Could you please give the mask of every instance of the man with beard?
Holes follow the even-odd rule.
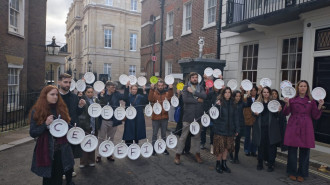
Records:
[[[194,72],[191,72],[188,77],[189,77],[189,81],[184,87],[182,96],[184,105],[183,122],[182,134],[181,134],[178,145],[174,162],[178,165],[180,164],[180,155],[182,151],[185,146],[185,142],[190,131],[190,125],[194,120],[199,121],[203,113],[203,103],[207,96],[204,89],[202,85],[198,84],[198,73]],[[192,153],[195,153],[195,158],[198,163],[202,163],[200,155],[200,145],[199,145],[201,133],[199,129],[199,132],[191,138],[191,149]]]
[[[149,93],[148,100],[152,103],[157,103],[157,101],[162,105],[165,98],[168,100],[173,96],[173,86],[169,84],[169,88],[167,92],[164,88],[165,84],[163,80],[159,80],[156,85],[156,87],[155,88],[155,84],[151,84],[151,87]],[[155,141],[156,143],[159,128],[161,128],[161,138],[165,140],[166,135],[166,131],[168,124],[168,112],[163,109],[162,109],[161,113],[157,116],[153,111],[152,116],[152,128],[153,130],[152,143],[154,147]],[[163,154],[168,155],[169,154],[167,150],[165,150]],[[153,155],[155,155],[156,154],[154,150]]]

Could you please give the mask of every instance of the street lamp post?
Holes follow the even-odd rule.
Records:
[[[53,36],[52,41],[52,43],[47,45],[47,51],[49,55],[58,55],[60,48],[60,46],[56,44],[55,40],[56,40],[55,36]],[[52,68],[52,64],[50,64],[50,76],[51,80],[50,78],[50,83],[53,84],[53,75]]]
[[[92,62],[90,60],[88,63],[88,72],[91,72]]]

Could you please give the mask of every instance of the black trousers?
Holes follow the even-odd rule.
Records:
[[[242,135],[238,134],[235,139],[235,156],[237,159],[240,148],[240,144],[241,136]]]
[[[307,177],[308,175],[309,164],[310,150],[309,148],[299,148],[299,167],[297,171],[297,152],[298,148],[296,147],[288,147],[288,154],[287,167],[287,171],[288,175],[292,175],[297,176]]]
[[[61,151],[59,150],[54,152],[54,160],[52,162],[52,170],[51,177],[49,178],[43,178],[43,185],[62,185],[62,179],[63,169],[61,155]]]
[[[263,162],[263,160],[269,161],[268,162],[271,167],[272,166],[274,165],[276,156],[276,144],[270,145],[268,130],[268,127],[261,127],[261,133],[260,144],[258,148],[258,163]]]

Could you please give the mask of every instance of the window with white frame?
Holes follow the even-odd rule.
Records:
[[[136,73],[136,65],[129,65],[129,75],[134,75],[135,77]]]
[[[130,36],[130,51],[136,51],[137,49],[137,34],[135,33],[131,33]]]
[[[174,14],[172,10],[171,12],[167,13],[167,24],[166,35],[166,39],[169,39],[173,38],[173,24]]]
[[[167,61],[165,63],[165,74],[168,75],[172,74],[172,63]]]
[[[109,6],[113,6],[113,0],[106,0],[106,3],[105,4]]]
[[[137,11],[137,0],[131,0],[131,10],[133,11]]]
[[[281,81],[287,80],[291,82],[294,87],[300,80],[301,74],[302,54],[303,37],[295,37],[293,38],[284,39],[283,41],[282,52],[281,73]]]
[[[104,47],[107,48],[112,48],[112,30],[108,29],[104,29]]]
[[[191,32],[192,13],[192,3],[190,2],[188,2],[184,4],[183,13],[183,27],[182,34],[186,34]]]
[[[245,80],[243,79],[248,79],[255,85],[256,85],[257,77],[258,56],[258,51],[259,45],[257,44],[250,44],[252,45],[247,45],[243,46],[243,50],[242,67],[242,74],[243,72],[242,79]]]
[[[9,24],[8,31],[11,33],[18,34],[22,36],[24,36],[24,6],[25,0],[9,0]]]
[[[8,106],[13,106],[18,104],[18,100],[19,86],[19,78],[20,68],[8,68]]]
[[[204,27],[215,26],[216,24],[216,11],[217,1],[215,0],[204,0]]]
[[[104,74],[108,74],[108,80],[112,79],[111,78],[111,64],[107,63],[105,63],[104,66]]]

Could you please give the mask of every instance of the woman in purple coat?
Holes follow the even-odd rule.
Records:
[[[299,81],[296,87],[296,94],[295,98],[290,99],[286,98],[284,100],[286,104],[283,110],[283,115],[288,116],[291,112],[291,115],[288,121],[284,138],[284,145],[288,146],[288,151],[287,172],[291,180],[302,182],[304,181],[304,177],[308,176],[310,149],[315,147],[314,131],[312,119],[316,120],[320,118],[321,114],[321,108],[324,103],[324,100],[319,100],[317,107],[316,101],[312,99],[308,82],[304,80]],[[299,167],[297,171],[297,151],[299,147]]]

